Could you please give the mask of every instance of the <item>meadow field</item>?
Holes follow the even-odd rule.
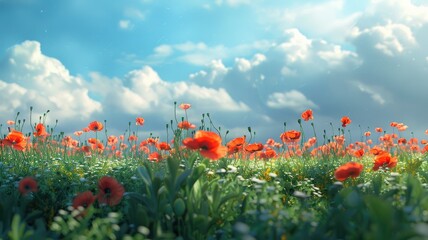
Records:
[[[187,117],[191,104],[175,104],[173,120],[166,124],[166,139],[140,133],[142,127],[149,129],[142,116],[138,116],[123,135],[109,135],[104,122],[96,120],[68,135],[60,131],[61,126],[49,126],[45,121],[48,113],[35,119],[23,119],[18,115],[0,126],[0,239],[263,239],[428,239],[428,140],[401,137],[408,127],[403,123],[391,122],[387,130],[373,126],[373,132],[364,132],[360,142],[347,140],[347,130],[353,126],[351,115],[337,120],[341,124],[335,136],[317,136],[313,123],[317,115],[308,109],[297,120],[301,129],[287,129],[262,142],[254,141],[251,129],[240,137],[231,138],[212,123],[209,114],[204,124],[190,123]],[[312,127],[314,132],[303,132],[303,125]],[[177,119],[177,110],[185,116]]]

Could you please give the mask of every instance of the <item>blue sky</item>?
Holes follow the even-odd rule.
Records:
[[[348,1],[341,0],[309,1],[220,0],[204,1],[104,1],[0,0],[0,78],[1,122],[11,119],[17,111],[27,113],[30,106],[34,106],[36,115],[50,109],[51,120],[59,119],[66,131],[79,130],[92,120],[108,120],[112,131],[120,132],[127,128],[127,123],[139,116],[146,118],[145,130],[161,134],[166,123],[173,118],[172,102],[188,102],[192,104],[190,119],[198,125],[202,113],[210,112],[215,123],[237,135],[246,134],[246,126],[252,126],[263,142],[267,137],[278,137],[283,128],[283,122],[288,122],[288,128],[297,128],[296,121],[303,109],[312,108],[315,114],[315,123],[319,130],[330,129],[330,121],[338,127],[340,118],[348,114],[353,121],[353,130],[381,127],[388,129],[389,122],[396,121],[409,125],[407,136],[413,131],[421,138],[428,127],[425,123],[428,115],[425,109],[428,69],[428,22],[428,1],[392,0]]]

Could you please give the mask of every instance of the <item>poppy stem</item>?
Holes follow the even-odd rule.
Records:
[[[211,127],[215,129],[220,136],[221,136],[221,134],[219,130],[215,127],[210,117],[210,115],[211,114],[207,113],[207,116],[210,122]]]

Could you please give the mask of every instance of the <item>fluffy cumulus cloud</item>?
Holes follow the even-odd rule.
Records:
[[[56,59],[48,57],[42,54],[41,50],[40,43],[33,41],[27,41],[10,48],[0,62],[0,100],[2,103],[1,110],[3,114],[11,116],[18,111],[22,113],[27,113],[31,105],[36,109],[35,113],[41,113],[47,110],[54,112],[56,117],[63,119],[75,119],[78,121],[86,119],[96,112],[102,112],[102,105],[89,97],[88,90],[84,85],[83,79],[71,75],[61,62]]]
[[[16,112],[28,113],[30,106],[34,106],[34,118],[49,109],[54,118],[60,119],[63,124],[70,124],[74,127],[67,130],[77,130],[94,119],[100,120],[105,119],[115,124],[111,127],[120,131],[120,121],[122,121],[122,129],[126,128],[125,121],[141,115],[152,121],[154,130],[158,129],[173,118],[173,102],[189,102],[194,105],[193,109],[200,112],[206,111],[221,114],[237,114],[249,111],[249,107],[245,103],[234,100],[225,89],[200,86],[194,83],[178,82],[172,83],[162,80],[155,70],[147,66],[131,71],[122,78],[110,78],[96,72],[92,73],[88,80],[71,75],[64,65],[57,59],[46,56],[42,53],[40,43],[33,41],[27,41],[9,49],[0,64],[0,99],[3,103],[0,108],[3,113],[1,117],[2,122],[6,121],[8,116],[12,118]],[[200,121],[196,117],[193,121]]]

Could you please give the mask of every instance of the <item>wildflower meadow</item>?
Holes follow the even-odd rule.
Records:
[[[0,239],[264,239],[428,239],[428,140],[401,137],[408,127],[403,123],[391,122],[387,130],[372,125],[373,131],[362,132],[361,141],[351,141],[346,131],[353,126],[352,115],[338,119],[339,126],[332,135],[317,136],[316,113],[309,109],[303,112],[297,121],[300,129],[288,129],[285,123],[283,131],[261,142],[255,140],[252,130],[232,138],[213,123],[209,114],[202,114],[201,123],[189,122],[188,114],[192,114],[191,103],[174,104],[172,119],[166,126],[166,138],[142,134],[141,128],[149,129],[151,124],[144,122],[144,116],[135,116],[135,121],[121,135],[110,135],[105,121],[95,119],[69,135],[60,131],[60,125],[50,126],[47,122],[48,112],[34,120],[31,107],[29,119],[21,118],[19,113],[0,127]],[[304,127],[312,127],[313,131],[303,131]]]

